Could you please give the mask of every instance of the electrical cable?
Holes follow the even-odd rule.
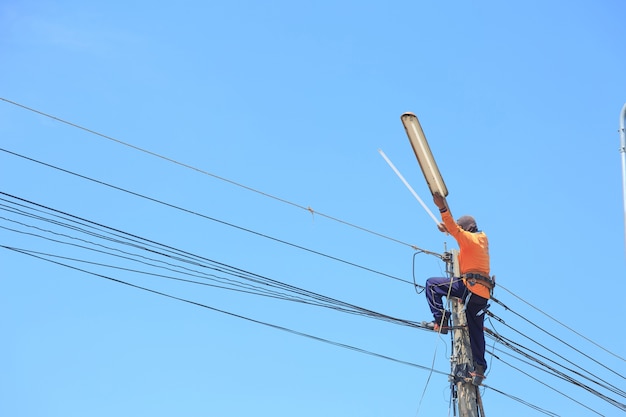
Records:
[[[201,303],[145,287],[105,275],[66,264],[43,257],[31,252],[5,246],[0,246],[5,249],[13,251],[80,272],[108,280],[120,284],[168,298],[200,307],[219,313],[278,330],[317,341],[371,356],[435,373],[449,377],[448,373],[440,371],[408,361],[402,360],[343,343],[337,342],[285,327],[273,324],[224,310]],[[505,393],[492,387],[484,387],[495,391],[528,407],[536,410],[548,415],[557,415],[547,412],[539,407],[519,398]]]
[[[120,191],[153,202],[196,216],[215,222],[249,233],[286,245],[315,254],[362,269],[396,280],[410,284],[410,281],[361,266],[352,263],[332,256],[297,245],[286,241],[239,226],[190,210],[135,192],[98,180],[67,170],[0,148],[0,151],[2,151],[19,157],[69,174]],[[421,252],[431,254],[433,253],[417,248]],[[414,245],[410,247],[416,248]]]
[[[313,211],[310,207],[306,207],[272,195],[219,176],[173,159],[139,147],[93,130],[44,112],[2,97],[0,97],[2,101],[29,111],[46,117],[56,121],[89,133],[131,148],[136,150],[198,172],[215,178],[245,189],[279,201],[308,211],[338,222],[396,242],[408,246],[425,253],[441,257],[436,253],[420,249],[415,246],[361,227],[325,214]],[[611,352],[574,330],[548,315],[550,318],[591,343],[622,360],[626,361],[624,358]],[[532,308],[537,308],[529,304]]]
[[[543,355],[541,355],[497,333],[492,330],[486,329],[488,335],[498,342],[514,352],[536,363],[534,364],[530,363],[519,358],[514,358],[524,363],[580,388],[585,390],[600,399],[618,408],[623,411],[626,411],[626,404],[620,402],[584,384],[573,377],[562,372],[533,356],[535,354],[577,375],[589,380],[607,390],[623,396],[623,391],[609,384],[605,385],[599,383],[575,371],[557,363]],[[496,358],[506,364],[517,370],[519,369],[505,362],[493,352],[491,358]],[[532,353],[526,353],[527,350]]]
[[[548,331],[529,320],[522,315],[507,307],[497,299],[494,299],[494,303],[495,302],[502,305],[505,309],[510,311],[518,317],[522,319],[536,328],[560,342],[590,360],[610,371],[623,379],[626,379],[626,376],[623,375],[606,366],[594,358],[578,349],[554,335],[554,333]],[[605,351],[620,359],[620,357],[610,352],[607,349],[601,348]],[[551,318],[552,318],[544,312],[536,308],[534,308],[543,314]],[[566,326],[554,319],[552,319],[565,327],[569,330],[572,330]],[[506,290],[506,288],[502,287],[504,289],[508,292],[512,294],[509,290]],[[601,347],[596,343],[592,343],[598,347]],[[586,340],[590,340],[587,337],[582,337]],[[575,334],[580,335],[579,333],[574,331]],[[523,301],[528,304],[528,303],[523,300],[520,301]]]
[[[433,367],[429,368],[432,369],[432,368]]]
[[[56,223],[59,224],[58,220]],[[74,228],[77,230],[79,229]],[[93,233],[92,232],[92,234],[93,234]]]
[[[513,345],[517,345],[513,342],[508,342],[505,340],[499,340],[497,341],[509,349],[527,359],[523,359],[501,349],[498,349],[498,351],[528,366],[532,367],[553,377],[558,378],[564,381],[582,388],[601,399],[624,410],[625,405],[597,391],[593,390],[577,381],[573,378],[535,358],[521,349]],[[504,363],[509,364],[502,360],[499,356],[492,352],[492,357]],[[608,390],[613,391],[609,388],[604,387]]]
[[[417,284],[415,273],[415,260],[417,255],[423,253],[423,251],[419,250],[421,251],[416,251],[413,255],[412,259],[413,261],[412,274],[413,282],[413,286],[415,290],[418,295],[422,293],[425,289],[425,287],[419,284]]]
[[[512,368],[523,374],[544,386],[548,388],[569,399],[579,405],[601,416],[602,414],[579,401],[572,397],[558,390],[552,386],[536,378],[524,371],[508,363],[497,357],[495,358],[506,364]]]
[[[232,227],[251,233],[288,245],[341,262],[377,273],[402,282],[409,283],[409,282],[401,278],[396,277],[353,264],[347,261],[343,260],[315,251],[259,233],[207,216],[155,199],[97,180],[40,161],[0,148],[0,150],[13,155],[57,170],[124,192],[179,210],[183,211]],[[498,286],[526,303],[574,333],[620,359],[625,360],[601,346],[550,316],[536,307],[523,300],[504,287],[500,285]],[[434,253],[415,247],[417,246],[406,244],[417,250],[415,255],[419,253],[433,254]],[[413,270],[413,285],[417,292],[424,287],[416,283]],[[509,309],[499,300],[494,298],[494,301],[502,305],[505,309]],[[582,354],[589,357],[571,345],[567,345],[573,349]],[[553,337],[555,337],[552,333],[546,332]],[[517,316],[524,317],[514,312]],[[440,258],[443,256],[436,254]],[[544,332],[546,330],[539,328]]]
[[[22,200],[23,202],[23,199]],[[44,205],[44,207],[45,207],[45,206]],[[58,222],[57,221],[57,223],[58,223]]]
[[[589,340],[589,339],[581,335],[572,329],[562,324],[562,323],[548,315],[548,317],[552,318],[555,321],[565,327],[569,330],[572,331],[578,335],[581,336],[587,340],[591,342],[595,345],[608,352],[620,359],[625,360],[619,356],[614,354],[598,345],[594,342]],[[418,247],[417,249],[420,251],[416,253],[422,253],[433,254],[426,251],[419,250],[419,248]],[[416,289],[415,275],[413,275],[413,284]],[[402,281],[407,283],[411,283],[410,282],[403,280],[399,279]],[[7,151],[6,151],[4,151],[12,154],[14,153]],[[414,248],[415,248],[415,247],[411,245],[407,245]],[[321,254],[319,255],[325,256],[327,256],[323,254]],[[506,291],[510,292],[510,291],[505,288]],[[537,308],[531,305],[533,308],[537,309]],[[306,248],[302,248],[302,249],[307,250]],[[153,199],[148,198],[148,199],[153,200]],[[169,204],[165,203],[163,203],[167,205]],[[417,254],[414,254],[414,258],[415,256]],[[509,309],[505,307],[508,311]],[[20,156],[22,155],[18,155],[16,156]],[[38,162],[40,161],[36,161],[34,162]],[[131,194],[135,194],[133,193],[131,192]],[[561,340],[559,339],[557,338],[557,340]],[[576,350],[576,349],[572,347],[572,348]],[[65,170],[60,169],[63,171]],[[349,223],[345,223],[348,224],[349,226]],[[541,312],[544,314],[546,313]],[[394,279],[396,279],[395,276]],[[526,302],[523,300],[522,300],[522,301]],[[25,158],[28,159],[30,158]],[[183,210],[185,211],[184,208]],[[255,233],[257,232],[252,232]],[[287,242],[282,242],[285,243]],[[359,265],[354,265],[357,266]],[[375,272],[377,271],[372,271]],[[526,303],[528,304],[527,301]],[[15,153],[14,155],[16,155]],[[45,163],[44,165],[46,165]],[[210,173],[209,175],[211,175]],[[97,180],[96,182],[98,182]],[[116,188],[115,186],[114,188]],[[254,189],[253,191],[255,191]],[[263,194],[262,192],[261,194]],[[142,197],[144,197],[143,195]],[[162,203],[161,201],[160,203]],[[178,208],[177,206],[176,208]],[[237,227],[236,225],[235,227]],[[287,244],[289,244],[288,242]],[[540,309],[539,311],[541,311]],[[591,357],[590,359],[592,359]],[[158,203],[158,200],[157,201]]]
[[[226,178],[217,175],[198,168],[137,146],[87,128],[60,118],[4,98],[0,97],[1,100],[13,105],[43,116],[100,137],[106,139],[169,162],[225,182],[230,184],[292,206],[345,225],[412,248],[418,250],[415,246],[365,228],[314,210],[310,207],[306,207],[258,190]],[[435,256],[439,256],[437,253],[423,250],[424,252]]]
[[[328,304],[334,309],[341,308],[354,314],[367,315],[386,321],[394,322],[412,327],[423,327],[418,324],[408,320],[400,319],[374,312],[343,302],[292,286],[255,274],[232,267],[228,267],[228,271],[224,269],[224,264],[220,264],[218,268],[212,266],[208,266],[202,263],[192,262],[192,264],[202,267],[207,267],[222,272],[226,272],[232,275],[234,270],[238,276],[251,281],[278,288],[282,288],[297,294]],[[35,226],[28,226],[28,227],[60,236],[97,246],[102,249],[88,248],[84,246],[49,238],[39,235],[35,235],[58,243],[67,244],[98,252],[112,254],[109,252],[103,252],[101,249],[120,252],[130,254],[129,252],[109,247],[105,245],[56,232],[45,230]],[[143,255],[132,254],[132,258],[117,255],[113,255],[132,260],[137,257],[146,260],[163,263],[170,266],[174,266],[171,263],[150,258]],[[171,256],[163,253],[155,249],[150,249],[149,252],[171,258]],[[190,272],[201,273],[198,271],[183,267],[177,266]],[[140,246],[132,245],[137,248],[147,250],[147,249]],[[215,263],[215,261],[203,258],[207,262]],[[135,235],[131,235],[136,239],[144,239]],[[178,259],[179,261],[188,262],[186,259]],[[46,207],[49,210],[59,212],[51,208]],[[25,203],[29,200],[19,199]],[[93,236],[97,236],[92,232],[88,233]],[[201,259],[202,257],[194,255],[196,258]],[[8,220],[16,223],[20,223],[14,220]],[[9,229],[1,225],[0,228]],[[166,269],[174,271],[171,267]],[[46,206],[38,205],[41,208]],[[63,213],[68,216],[72,216],[66,213]],[[107,226],[100,225],[102,228]],[[81,220],[88,222],[86,219]]]
[[[603,394],[580,382],[560,371],[559,371],[536,358],[520,349],[518,344],[498,335],[498,341],[515,352],[535,362],[545,368],[545,369],[535,366],[535,367],[551,374],[554,376],[581,388],[623,411],[626,411],[626,404],[620,402]],[[496,355],[493,355],[493,357],[510,366],[514,369],[519,370],[519,368],[514,367],[504,361]],[[610,388],[603,387],[611,391],[615,393],[615,390]],[[544,359],[550,360],[549,359],[544,357]],[[583,375],[579,374],[578,375],[585,377]],[[536,352],[530,351],[536,354]],[[570,397],[566,396],[566,397],[571,399]],[[524,373],[526,375],[530,374]]]
[[[523,333],[518,330],[513,328],[507,324],[501,319],[490,312],[488,312],[489,315],[504,325],[523,337],[531,341],[537,345],[561,359],[574,366],[582,371],[587,371],[579,365],[557,353],[553,350],[548,348],[544,345],[531,338],[527,335]],[[591,375],[599,380],[614,388],[614,392],[626,397],[626,393],[594,374],[589,374]],[[586,378],[595,383],[600,384],[600,383],[584,376],[584,375],[577,373],[581,376]],[[601,364],[601,366],[615,374],[616,372],[605,366]],[[620,377],[622,375],[616,374]],[[549,359],[544,356],[545,359]],[[536,354],[536,352],[532,352]]]
[[[323,307],[356,315],[365,316],[396,324],[428,330],[417,323],[408,320],[396,318],[391,316],[379,313],[328,297],[285,284],[284,286],[290,288],[295,294],[303,294],[311,298],[313,301],[304,298],[263,289],[252,291],[252,288],[259,288],[249,285],[239,284],[238,287],[247,287],[248,291],[236,290],[239,291],[257,295],[261,295]],[[42,238],[60,244],[68,244],[80,248],[126,259],[136,261],[135,259],[117,254],[113,254],[104,251],[62,241],[26,232],[19,231],[2,226],[0,228]],[[196,281],[186,280],[160,274],[155,274],[128,268],[124,268],[100,263],[97,265],[155,276],[198,284],[209,285],[217,288],[228,289],[232,288],[201,283]],[[88,261],[24,249],[20,249],[26,252],[58,258],[71,259],[77,262],[96,264],[97,263]],[[179,273],[185,273],[167,267],[157,266]],[[13,248],[8,246],[3,245],[1,246],[9,249]],[[200,278],[206,278],[205,275]]]
[[[495,388],[483,384],[482,387],[489,389],[502,395],[506,397],[516,401],[526,406],[549,416],[559,417],[560,415],[541,408],[519,398],[503,392]]]
[[[612,352],[580,333],[565,324],[531,304],[525,300],[515,294],[511,291],[499,284],[498,283],[498,287],[503,289],[513,296],[527,305],[555,322],[570,331],[599,348],[611,355],[623,361],[626,361],[624,358]],[[509,308],[498,300],[494,298],[494,301],[502,305],[505,309],[510,310]],[[519,317],[524,318],[520,314],[513,312]],[[548,332],[547,333],[554,337],[553,335]],[[580,353],[584,355],[585,354],[577,350]],[[625,376],[621,375],[623,378]]]
[[[240,274],[245,274],[243,277],[254,282],[259,282],[266,285],[276,286],[286,288],[297,293],[304,294],[307,296],[327,302],[329,301],[318,294],[313,293],[272,280],[241,270],[236,270]],[[417,324],[406,320],[402,320],[379,314],[374,314],[365,310],[360,310],[346,303],[340,303],[345,307],[356,312],[356,314],[371,314],[383,320],[394,321],[415,327],[421,327]],[[56,232],[46,231],[47,232],[62,236],[85,243],[92,243],[97,246],[110,250],[120,251],[120,250],[91,242],[84,239],[70,236]],[[172,256],[163,253],[154,249],[150,249],[149,252],[172,258]],[[139,257],[157,262],[161,262],[171,266],[171,264],[167,262],[155,260],[141,255],[133,255]],[[223,272],[224,265],[221,263],[219,268],[213,267],[208,268],[213,269]],[[204,264],[193,261],[192,264],[203,267],[208,267]],[[133,247],[145,250],[149,249],[134,244]],[[55,242],[60,243],[75,245],[70,243],[54,240]],[[204,260],[215,264],[216,262],[205,258]],[[331,300],[330,303],[334,303],[339,304],[338,300]],[[185,262],[190,262],[185,259],[178,258],[178,260]],[[43,229],[33,226],[28,226],[39,230]],[[100,251],[96,249],[82,247],[86,249]],[[232,267],[227,267],[231,269],[231,273],[236,269]],[[134,235],[132,236],[137,239],[144,239]],[[92,232],[88,233],[93,236],[97,236]],[[199,260],[201,257],[194,255]],[[48,207],[45,207],[50,210],[55,210]],[[23,201],[29,201],[24,199],[19,199]],[[63,213],[68,216],[72,216],[66,213]],[[13,219],[8,221],[16,222]],[[100,225],[102,228],[107,226]],[[183,268],[190,271],[188,268]],[[1,192],[0,194],[7,194]],[[50,238],[45,239],[52,240]]]
[[[56,261],[44,258],[32,253],[26,252],[16,248],[12,248],[4,246],[0,246],[6,249],[52,263],[61,266],[91,275],[134,288],[178,301],[190,304],[233,317],[296,335],[308,338],[321,342],[351,350],[361,353],[380,358],[421,369],[428,370],[430,368],[410,362],[393,358],[389,356],[370,351],[346,344],[332,341],[327,339],[291,329],[227,311],[194,301],[155,290],[102,274],[76,267]],[[441,371],[433,371],[442,375],[447,375],[449,374]]]
[[[511,341],[505,343],[504,338],[493,339],[503,344],[517,353],[532,360],[540,365],[539,369],[585,390],[595,396],[622,410],[626,411],[626,405],[584,384],[576,379],[576,377],[581,377],[606,390],[625,398],[626,392],[586,369],[549,349],[542,344],[532,339],[526,334],[521,332],[505,323],[502,319],[497,317],[492,314],[492,316],[509,328],[555,355],[585,372],[583,373],[577,371],[536,352],[529,349],[518,343]],[[582,352],[553,334],[538,326],[510,308],[498,299],[491,298],[496,302],[502,306],[505,310],[513,313],[534,327],[551,336],[555,339],[569,348],[574,350],[601,367],[623,378],[623,374],[618,374],[612,369],[599,362],[594,358]],[[549,317],[567,329],[580,336],[580,334],[529,303],[505,288],[505,290],[543,314]],[[533,355],[538,356],[546,360],[577,376],[570,376],[540,360]],[[611,354],[619,359],[622,359],[617,355]],[[602,350],[611,353],[606,349],[602,347]],[[594,345],[600,347],[597,343],[593,342]],[[586,340],[590,339],[582,337]],[[532,353],[523,352],[528,351]]]

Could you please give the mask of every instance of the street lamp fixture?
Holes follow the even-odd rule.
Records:
[[[416,157],[432,194],[438,193],[444,197],[448,196],[448,191],[436,163],[429,146],[417,116],[413,112],[402,113],[401,119]]]

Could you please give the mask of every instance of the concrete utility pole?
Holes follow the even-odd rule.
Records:
[[[450,382],[455,385],[456,397],[458,405],[459,417],[484,417],[484,413],[479,392],[476,386],[472,384],[469,373],[473,368],[473,361],[469,337],[469,333],[467,329],[467,321],[463,301],[455,297],[451,297],[449,301],[451,305],[452,321],[452,336],[453,340],[451,362],[451,373]],[[451,250],[451,272],[455,278],[460,276],[458,260],[459,250]]]

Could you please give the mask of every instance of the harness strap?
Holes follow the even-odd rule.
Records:
[[[487,287],[491,292],[495,286],[495,280],[491,277],[476,273],[466,273],[461,276],[466,279],[469,285],[473,285],[479,283]]]
[[[464,301],[464,304],[462,310],[464,313],[469,303],[470,298],[472,294],[472,292],[470,291],[468,291],[468,294]]]

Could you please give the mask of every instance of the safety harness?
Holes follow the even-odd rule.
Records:
[[[482,284],[488,288],[491,293],[496,286],[495,281],[495,276],[491,277],[487,276],[477,273],[466,273],[462,275],[462,278],[465,278],[468,286],[472,286],[478,283]]]
[[[475,285],[479,283],[483,285],[489,289],[491,295],[496,285],[495,280],[495,275],[491,277],[483,275],[478,273],[471,273],[464,273],[461,277],[465,279],[466,285],[471,286]],[[473,293],[468,290],[468,294],[465,300],[463,310],[464,312],[467,307],[469,300]],[[486,304],[485,307],[478,312],[477,315],[478,316],[485,314],[490,306],[490,304]]]

